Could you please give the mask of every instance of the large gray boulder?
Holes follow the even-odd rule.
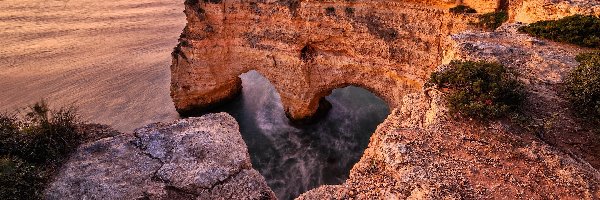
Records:
[[[51,199],[274,199],[275,195],[267,185],[263,177],[252,167],[246,145],[241,136],[235,119],[225,113],[208,114],[198,118],[182,119],[170,124],[156,123],[135,130],[135,134],[123,134],[103,139],[80,146],[46,190],[46,198]]]

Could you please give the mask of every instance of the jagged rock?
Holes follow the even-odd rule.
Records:
[[[308,118],[316,112],[320,101],[334,89],[351,85],[364,87],[381,97],[393,108],[400,104],[403,94],[418,90],[431,71],[441,62],[442,52],[440,46],[449,34],[465,30],[476,16],[451,14],[443,1],[403,1],[389,0],[375,1],[363,0],[305,1],[291,0],[269,1],[246,1],[224,0],[217,3],[209,1],[186,1],[187,24],[180,39],[180,44],[173,53],[171,95],[177,108],[181,113],[198,108],[206,107],[230,98],[239,92],[241,82],[238,75],[254,69],[271,81],[280,96],[285,110],[289,117],[296,120]]]
[[[591,15],[600,16],[600,2],[595,0],[518,0],[510,3],[511,19],[516,22],[530,23],[545,20],[554,20],[577,14],[586,15]]]
[[[578,64],[573,59],[577,52],[585,51],[575,46],[539,40],[517,33],[518,24],[508,24],[494,32],[469,32],[453,35],[447,41],[444,62],[457,59],[497,61],[520,73],[519,78],[523,80],[529,93],[525,113],[533,118],[531,124],[517,124],[513,122],[498,121],[487,124],[464,120],[449,119],[442,92],[430,89],[404,96],[402,106],[394,110],[375,132],[364,155],[351,171],[349,179],[343,184],[336,186],[325,186],[314,189],[302,195],[297,199],[312,199],[316,197],[324,199],[523,199],[596,199],[600,197],[599,147],[600,137],[583,124],[577,123],[567,103],[559,94],[558,85],[569,70]],[[522,126],[534,127],[534,131],[526,131]]]
[[[507,5],[502,5],[502,3],[507,1],[497,0],[457,0],[457,2],[462,2],[463,5],[466,5],[474,9],[479,13],[486,13],[493,12],[499,10],[502,6],[506,6]]]
[[[506,124],[496,123],[489,125],[482,125],[471,122],[458,122],[448,119],[440,93],[434,90],[421,94],[406,95],[404,99],[407,106],[395,110],[377,130],[372,137],[369,146],[362,158],[352,169],[349,178],[344,184],[336,186],[325,186],[314,189],[296,199],[348,199],[597,199],[600,194],[600,172],[584,161],[562,151],[526,134],[516,131]],[[428,114],[436,113],[439,117],[428,119]]]
[[[562,0],[556,3],[545,0],[485,0],[437,1],[357,0],[305,1],[301,0],[249,1],[224,0],[220,1],[185,1],[185,11],[188,22],[180,38],[180,43],[173,52],[171,94],[177,110],[182,114],[215,105],[232,98],[240,92],[241,86],[240,74],[254,69],[271,81],[281,97],[284,109],[290,118],[298,120],[309,118],[318,110],[320,100],[334,89],[350,85],[364,87],[382,98],[393,108],[399,106],[403,95],[420,90],[421,86],[442,59],[447,36],[471,28],[470,24],[477,21],[477,15],[451,14],[448,9],[458,3],[473,7],[482,13],[498,10],[508,10],[512,20],[526,22],[563,17],[575,14],[600,14],[598,2],[586,0]]]
[[[239,74],[255,69],[272,82],[279,93],[286,112],[292,119],[300,119],[311,115],[316,111],[319,100],[333,89],[349,85],[364,87],[384,99],[394,111],[372,136],[369,147],[344,184],[336,186],[323,186],[303,194],[299,199],[335,199],[346,198],[369,199],[558,199],[596,199],[600,197],[600,174],[594,166],[598,166],[598,136],[575,120],[565,101],[558,93],[557,85],[568,70],[577,65],[572,56],[583,49],[533,38],[517,33],[515,24],[503,26],[496,32],[464,32],[478,15],[450,14],[447,9],[460,2],[483,12],[508,9],[510,20],[521,22],[554,19],[575,14],[597,14],[597,1],[547,1],[543,0],[503,1],[371,1],[367,0],[347,1],[186,1],[186,11],[188,23],[173,54],[171,95],[179,112],[215,104],[236,94],[240,87]],[[531,98],[526,113],[533,118],[531,127],[542,130],[524,131],[521,125],[503,121],[486,124],[448,119],[441,92],[434,90],[421,91],[423,83],[436,67],[453,59],[494,60],[520,72]]]
[[[46,194],[47,199],[135,199],[139,198],[164,199],[275,199],[274,193],[267,186],[263,177],[252,168],[246,146],[239,132],[239,127],[232,117],[224,113],[208,114],[198,118],[191,118],[179,120],[171,124],[157,123],[137,129],[134,134],[123,134],[85,144],[79,147],[47,189]]]

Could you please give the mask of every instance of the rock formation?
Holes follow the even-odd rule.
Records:
[[[286,112],[291,119],[305,119],[315,113],[321,99],[334,89],[350,85],[356,85],[367,89],[381,97],[393,108],[399,106],[403,95],[420,90],[423,81],[434,68],[441,63],[443,52],[442,45],[447,35],[465,30],[474,17],[450,14],[445,3],[436,1],[419,3],[389,0],[379,1],[307,1],[291,0],[269,1],[186,1],[185,10],[188,22],[182,34],[179,45],[173,53],[171,94],[176,107],[180,113],[209,106],[230,98],[239,92],[241,85],[238,75],[254,69],[270,80],[279,93]]]
[[[600,16],[600,2],[593,0],[555,0],[551,1],[547,0],[519,0],[511,3],[509,11],[510,11],[512,20],[516,22],[530,23],[543,20],[554,20],[577,14],[588,15],[593,15]]]
[[[528,104],[524,106],[525,111],[532,119],[533,123],[542,128],[536,134],[546,142],[584,159],[597,169],[600,169],[600,135],[595,132],[593,127],[577,118],[569,103],[563,95],[561,84],[569,72],[579,64],[575,59],[576,54],[590,50],[582,48],[534,38],[517,32],[518,27],[523,26],[522,24],[506,24],[493,33],[469,32],[453,35],[447,47],[444,63],[448,63],[451,59],[470,60],[486,60],[499,62],[519,73],[519,78],[526,83],[528,100]]]
[[[520,78],[525,82],[529,96],[525,112],[533,118],[527,125],[504,121],[482,124],[471,121],[458,121],[450,119],[444,106],[443,93],[430,89],[405,96],[403,106],[397,109],[379,126],[362,158],[353,168],[349,178],[344,184],[335,186],[323,186],[303,194],[300,199],[461,199],[600,199],[600,175],[599,169],[600,136],[594,133],[591,128],[577,122],[567,103],[558,93],[557,86],[569,70],[576,66],[573,55],[583,50],[576,47],[539,40],[516,32],[517,25],[505,25],[495,32],[466,32],[449,37],[444,62],[457,59],[497,61],[521,73]]]
[[[274,194],[259,173],[252,168],[246,146],[238,130],[238,125],[232,117],[224,113],[210,114],[197,118],[182,119],[171,124],[153,124],[137,129],[134,134],[122,134],[81,145],[46,190],[46,199],[226,199],[275,199]]]
[[[447,8],[454,6],[456,2],[434,1],[407,1],[387,0],[379,1],[361,0],[349,1],[341,0],[319,1],[291,0],[255,1],[197,1],[187,0],[184,5],[188,22],[173,53],[171,94],[177,110],[182,114],[217,104],[233,97],[240,92],[241,82],[238,75],[254,69],[271,81],[280,95],[286,112],[291,119],[306,119],[316,112],[320,101],[334,89],[350,85],[360,86],[376,94],[386,101],[391,108],[399,107],[403,95],[420,90],[424,79],[441,63],[446,36],[468,29],[470,23],[477,20],[475,15],[458,15],[449,13]],[[600,3],[593,1],[561,1],[557,3],[548,3],[544,0],[524,0],[513,2],[501,0],[465,0],[457,2],[471,6],[481,13],[490,12],[502,9],[509,10],[512,21],[525,22],[557,18],[575,14],[600,14]]]
[[[494,32],[467,31],[477,15],[454,15],[447,11],[449,7],[462,3],[472,7],[481,13],[508,9],[511,22],[531,22],[577,14],[599,14],[596,1],[547,1],[543,0],[497,1],[397,1],[393,0],[319,1],[286,0],[275,1],[189,1],[185,3],[188,23],[173,54],[171,94],[178,110],[184,112],[213,105],[234,96],[241,89],[238,75],[254,69],[270,80],[279,93],[286,112],[292,119],[302,119],[311,116],[317,109],[319,100],[335,88],[353,84],[367,89],[386,100],[394,111],[372,136],[368,149],[352,170],[349,179],[341,185],[319,187],[302,195],[299,199],[436,199],[441,198],[464,199],[518,199],[600,199],[600,143],[600,136],[575,118],[566,101],[560,94],[558,87],[566,73],[578,64],[573,57],[586,49],[536,39],[516,32],[518,24],[506,25]],[[502,121],[485,124],[449,119],[440,91],[422,88],[424,81],[435,68],[456,59],[497,61],[519,72],[529,94],[525,114],[532,119],[524,124]]]

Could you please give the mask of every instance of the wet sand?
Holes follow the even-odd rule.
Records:
[[[185,23],[185,17],[183,13],[183,0],[113,0],[107,1],[85,0],[0,0],[0,71],[0,112],[12,112],[34,102],[44,99],[54,107],[73,105],[77,107],[82,118],[88,122],[112,125],[120,131],[129,131],[149,123],[161,121],[169,121],[178,118],[169,94],[170,69],[170,54]]]

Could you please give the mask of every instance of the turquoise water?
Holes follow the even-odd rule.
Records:
[[[291,199],[306,191],[324,184],[342,184],[348,176],[350,169],[360,158],[367,146],[371,135],[390,112],[385,102],[368,91],[361,88],[351,86],[334,90],[326,99],[332,104],[332,108],[324,117],[313,124],[298,126],[292,126],[286,117],[278,94],[268,80],[255,71],[251,71],[241,76],[243,83],[243,92],[237,99],[212,111],[217,112],[225,111],[232,115],[238,121],[242,135],[248,147],[253,166],[266,178],[268,184],[274,191],[280,199]]]

